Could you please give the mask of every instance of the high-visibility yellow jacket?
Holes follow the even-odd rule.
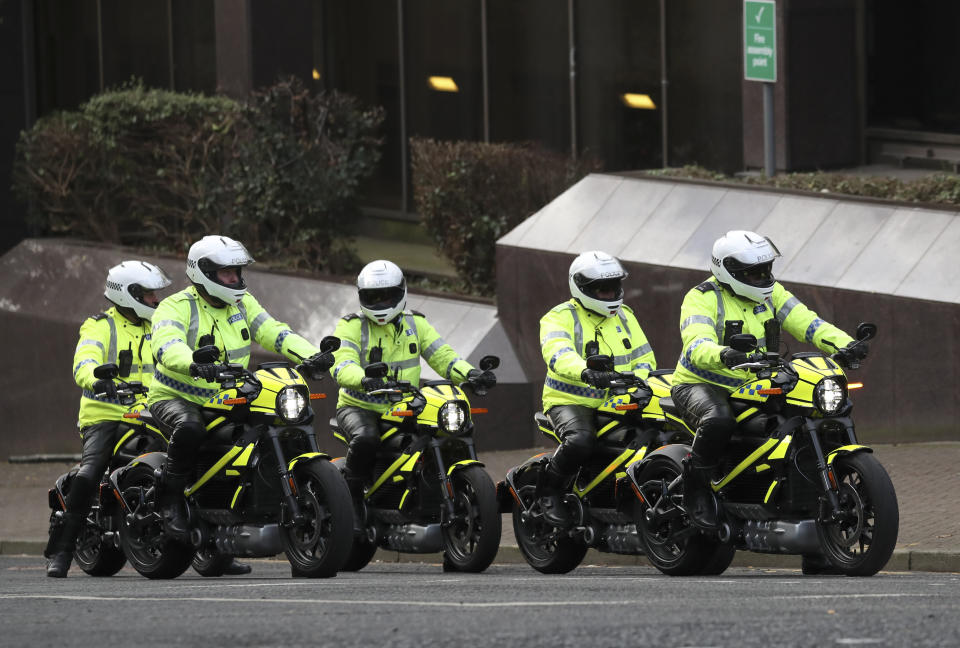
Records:
[[[581,375],[586,366],[586,343],[597,340],[599,354],[613,356],[616,372],[632,371],[644,379],[656,366],[655,355],[630,307],[622,305],[616,317],[604,317],[586,309],[574,298],[551,309],[540,319],[540,339],[542,354],[548,368],[543,391],[543,407],[545,411],[556,405],[579,405],[596,408],[605,400],[607,392],[588,385],[581,380]]]
[[[221,351],[219,363],[235,363],[247,367],[250,359],[251,341],[255,341],[266,349],[282,354],[295,363],[320,351],[315,346],[291,330],[287,324],[277,321],[247,292],[240,304],[216,308],[207,303],[193,285],[162,300],[154,313],[151,342],[157,365],[149,395],[148,403],[177,398],[197,403],[203,403],[220,390],[216,382],[192,378],[189,374],[193,351],[205,345],[200,342],[213,343]]]
[[[752,376],[748,370],[729,370],[719,358],[724,348],[723,339],[726,321],[739,320],[743,322],[742,333],[754,335],[758,341],[758,350],[766,351],[764,322],[775,317],[780,321],[782,329],[798,340],[813,344],[826,353],[837,350],[826,343],[831,342],[841,349],[853,340],[851,336],[820,318],[777,282],[770,299],[761,304],[739,296],[719,284],[714,277],[688,291],[681,306],[680,326],[683,348],[673,379],[673,384],[692,383],[709,383],[721,386],[731,391]]]
[[[92,372],[98,365],[109,363],[118,364],[120,351],[131,351],[132,361],[129,375],[121,378],[126,381],[139,381],[149,388],[154,370],[154,364],[150,341],[150,321],[142,320],[140,324],[135,324],[119,313],[114,306],[104,312],[85,320],[80,329],[79,338],[73,361],[73,373],[75,382],[82,390],[78,423],[78,427],[83,428],[96,423],[121,420],[128,407],[119,404],[116,398],[96,397],[92,388],[96,380]]]
[[[403,311],[399,318],[382,325],[374,323],[361,313],[348,314],[339,320],[334,333],[341,341],[341,346],[335,353],[335,362],[330,372],[340,387],[337,407],[354,406],[379,412],[386,411],[390,405],[384,396],[368,395],[361,387],[365,367],[377,359],[371,359],[371,352],[380,347],[380,361],[388,364],[390,377],[399,371],[399,380],[419,385],[421,367],[420,356],[441,376],[459,385],[473,367],[444,341],[422,313],[415,311]]]

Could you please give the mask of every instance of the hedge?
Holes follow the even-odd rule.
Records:
[[[337,92],[313,94],[297,79],[289,79],[258,92],[243,103],[224,97],[146,89],[139,81],[94,97],[75,111],[57,113],[40,119],[33,128],[20,134],[14,171],[14,191],[28,206],[28,221],[36,234],[71,236],[183,254],[191,243],[207,233],[223,233],[242,240],[256,256],[276,266],[340,272],[356,266],[344,229],[361,180],[372,173],[380,157],[377,131],[383,119],[382,109],[362,107],[354,98]]]

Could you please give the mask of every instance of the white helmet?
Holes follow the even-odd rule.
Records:
[[[623,302],[622,280],[628,276],[618,260],[609,254],[599,251],[589,251],[576,257],[569,268],[569,286],[572,296],[586,308],[605,317],[613,317],[618,311]]]
[[[104,296],[118,307],[132,309],[138,318],[150,320],[156,308],[144,302],[144,293],[159,290],[170,285],[171,281],[164,271],[156,265],[143,261],[127,260],[109,269],[106,280]]]
[[[770,239],[749,231],[736,230],[728,232],[714,243],[712,251],[711,268],[713,274],[719,282],[729,287],[736,294],[760,304],[772,294],[775,281],[772,271],[773,261],[782,255]]]
[[[361,271],[357,279],[358,294],[362,312],[372,321],[378,324],[383,324],[390,321],[405,308],[407,291],[405,279],[401,270],[396,264],[386,260],[376,260],[366,265]]]
[[[196,285],[204,289],[208,295],[225,303],[234,305],[239,304],[246,292],[247,286],[242,276],[242,268],[254,262],[253,258],[242,244],[226,236],[208,235],[193,244],[188,253],[186,275]],[[238,281],[230,285],[224,284],[216,279],[216,270],[236,266],[238,274]]]

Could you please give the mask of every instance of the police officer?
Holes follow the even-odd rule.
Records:
[[[557,526],[567,526],[571,520],[569,512],[562,503],[562,497],[580,468],[589,459],[597,444],[596,408],[606,399],[606,390],[619,372],[632,371],[644,379],[656,366],[654,353],[632,310],[623,303],[624,293],[622,283],[627,274],[617,259],[601,251],[589,251],[576,257],[569,268],[568,279],[571,299],[552,308],[540,319],[540,343],[547,371],[543,392],[543,408],[562,442],[550,460],[543,485],[545,492],[540,502],[547,522]],[[597,354],[613,356],[615,372],[588,370],[585,359],[594,342]]]
[[[854,340],[843,331],[821,319],[774,279],[771,266],[780,253],[770,239],[748,231],[730,231],[713,243],[711,264],[712,277],[687,292],[681,307],[680,326],[683,348],[673,379],[672,397],[687,423],[696,433],[691,456],[685,467],[684,505],[694,524],[709,529],[717,525],[716,505],[708,482],[716,471],[726,445],[737,426],[727,396],[752,375],[747,371],[733,368],[748,361],[748,354],[731,348],[725,338],[738,330],[757,337],[759,351],[765,351],[765,322],[775,318],[783,328],[797,339],[814,345],[824,352],[840,352],[842,360],[859,360],[866,356],[867,346],[864,342],[854,345]]]
[[[49,559],[46,576],[65,578],[71,563],[76,541],[96,490],[108,465],[122,417],[128,408],[119,403],[116,383],[111,379],[96,379],[92,373],[97,366],[107,363],[118,364],[124,381],[139,381],[148,387],[155,369],[150,345],[150,320],[160,299],[156,292],[170,285],[170,280],[161,268],[147,262],[127,260],[109,269],[104,295],[112,305],[109,309],[85,321],[80,329],[80,336],[73,362],[73,377],[82,391],[78,424],[83,445],[79,470],[71,483],[61,527],[52,528],[46,555]]]
[[[367,393],[383,386],[383,379],[366,377],[364,369],[367,365],[381,361],[387,363],[391,375],[415,385],[419,384],[421,355],[438,374],[458,384],[469,378],[477,378],[486,387],[494,386],[496,380],[494,374],[475,369],[444,341],[422,313],[406,309],[407,293],[405,277],[397,265],[387,260],[376,260],[366,265],[358,275],[357,283],[360,312],[347,314],[339,320],[334,333],[341,341],[341,347],[336,352],[331,374],[340,386],[337,408],[337,421],[348,443],[344,475],[354,497],[362,495],[363,483],[370,480],[380,439],[379,424],[380,415],[390,407],[386,397]]]
[[[160,503],[166,529],[171,536],[186,542],[189,526],[182,493],[193,472],[197,451],[206,434],[200,406],[220,390],[215,379],[222,369],[219,362],[197,364],[192,361],[193,351],[211,343],[220,349],[220,361],[248,366],[252,342],[321,371],[328,369],[332,358],[292,331],[288,325],[274,319],[248,291],[241,271],[255,261],[242,244],[226,236],[210,235],[193,244],[188,253],[186,273],[193,285],[164,299],[157,308],[152,331],[152,348],[158,362],[148,401],[151,413],[172,430],[165,466],[164,486]]]

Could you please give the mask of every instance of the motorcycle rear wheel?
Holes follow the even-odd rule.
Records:
[[[675,576],[701,575],[722,573],[730,563],[722,564],[727,557],[721,543],[698,532],[691,534],[691,523],[686,516],[661,517],[662,522],[652,529],[645,519],[647,507],[638,500],[634,506],[634,518],[644,553],[652,565],[664,574]],[[644,467],[637,481],[645,485],[643,492],[649,504],[653,504],[660,498],[662,488],[659,484],[670,484],[682,471],[682,466],[665,457],[660,457]],[[728,549],[730,562],[734,552]]]
[[[310,578],[321,578],[334,577],[343,566],[350,555],[353,539],[353,507],[348,487],[338,468],[326,460],[316,460],[296,465],[295,474],[298,486],[297,498],[301,513],[305,518],[302,523],[288,527],[281,527],[281,539],[284,551],[293,571],[299,575]]]
[[[471,465],[454,472],[451,477],[454,494],[454,519],[442,530],[446,564],[461,572],[478,573],[484,571],[493,561],[499,549],[502,522],[494,483],[485,470],[477,465]]]
[[[373,558],[377,549],[377,545],[369,542],[365,539],[354,539],[353,545],[347,560],[340,571],[353,572],[359,571],[366,567]]]
[[[885,469],[872,454],[860,452],[837,457],[833,463],[833,471],[840,488],[840,502],[844,517],[838,522],[818,520],[817,530],[824,556],[841,572],[848,576],[872,576],[882,569],[890,559],[896,544],[899,526],[899,512],[895,489]]]
[[[128,515],[141,518],[142,522],[136,530],[125,518],[119,528],[120,542],[123,552],[133,568],[142,575],[151,579],[169,579],[178,577],[190,566],[194,552],[193,547],[165,537],[158,507],[156,481],[153,468],[146,464],[131,467],[123,476],[119,485],[125,500],[133,509]]]
[[[85,521],[78,540],[78,547],[74,554],[74,560],[80,569],[89,575],[95,577],[109,577],[120,571],[126,562],[126,557],[121,549],[112,544],[103,541],[99,527],[89,521]]]
[[[541,573],[550,574],[562,574],[570,572],[581,563],[588,549],[586,545],[569,536],[543,520],[542,516],[523,521],[521,507],[514,501],[512,516],[515,535],[521,553],[530,566]],[[518,495],[527,506],[538,506],[535,502],[535,485],[520,487]]]

